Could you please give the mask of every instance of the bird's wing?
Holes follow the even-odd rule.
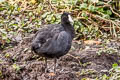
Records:
[[[34,41],[36,41],[42,44],[43,43],[44,43],[48,40],[52,38],[57,34],[58,34],[62,31],[64,30],[63,27],[62,28],[60,24],[51,24],[49,25],[45,25],[45,27],[39,30],[36,34],[34,38]]]
[[[35,35],[32,42],[32,50],[39,52],[42,50],[44,49],[42,49],[40,50],[41,47],[47,44],[47,46],[49,42],[50,44],[50,42],[54,36],[55,35],[59,33],[62,29],[61,30],[60,26],[53,24],[55,25],[48,25],[50,26],[46,25],[46,27],[39,30]]]
[[[50,38],[50,33],[49,35],[50,31],[49,33],[49,28],[43,28],[39,30],[38,30],[33,38],[31,49],[37,53],[38,53],[38,52],[41,47],[46,41],[46,40]]]
[[[71,42],[72,40],[68,33],[64,31],[59,32],[61,33],[56,34],[53,38],[48,40],[42,47],[40,50],[40,52],[41,52],[49,54],[63,53],[67,50],[66,49],[71,47]]]
[[[35,35],[33,41],[34,44],[35,42],[38,43],[42,44],[46,42],[46,38],[47,39],[51,38],[51,36],[50,32],[52,28],[52,26],[49,27],[48,25],[45,25],[45,27],[41,29],[38,30]]]

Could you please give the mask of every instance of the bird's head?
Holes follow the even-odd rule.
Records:
[[[66,12],[63,12],[62,16],[61,17],[61,22],[64,23],[73,23],[72,17],[71,17],[70,13]]]

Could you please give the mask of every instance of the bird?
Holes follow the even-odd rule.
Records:
[[[72,25],[73,21],[70,13],[66,12],[63,12],[61,16],[61,22],[58,24],[49,24],[41,26],[43,27],[43,28],[37,31],[32,41],[31,50],[38,55],[42,57],[45,57],[45,65],[46,67],[45,74],[47,70],[47,59],[50,58],[54,59],[54,72],[56,71],[56,67],[57,59],[58,59],[63,56],[67,54],[71,47],[73,38],[75,37],[75,30],[73,24]]]

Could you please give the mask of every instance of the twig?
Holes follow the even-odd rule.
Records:
[[[110,33],[112,36],[112,23],[110,21]]]
[[[120,29],[120,28],[117,24],[117,23],[111,20],[109,20],[97,15],[94,15],[92,14],[93,17],[96,17],[105,21],[110,22],[116,25],[116,27]]]
[[[70,54],[67,54],[67,55],[72,57],[77,60],[81,67],[82,64],[78,58],[79,57],[76,57]]]
[[[112,7],[111,7],[112,6],[108,4],[113,0],[108,1],[107,3],[103,3],[106,5],[102,6],[99,7],[110,7],[111,10],[114,14],[120,17],[120,15],[114,11]]]
[[[111,11],[115,14],[120,17],[120,15],[114,11],[112,7],[110,6]]]

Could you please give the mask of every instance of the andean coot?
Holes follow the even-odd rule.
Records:
[[[59,24],[49,24],[44,26],[45,28],[40,29],[36,34],[33,40],[32,45],[32,50],[37,54],[40,56],[45,57],[46,66],[47,68],[47,58],[52,58],[56,59],[54,61],[55,67],[54,65],[54,70],[55,72],[56,62],[57,58],[58,58],[66,54],[67,54],[71,47],[72,39],[74,38],[75,34],[74,28],[72,24],[70,23],[73,22],[73,21],[69,13],[65,12],[64,12],[61,17],[61,23]]]

